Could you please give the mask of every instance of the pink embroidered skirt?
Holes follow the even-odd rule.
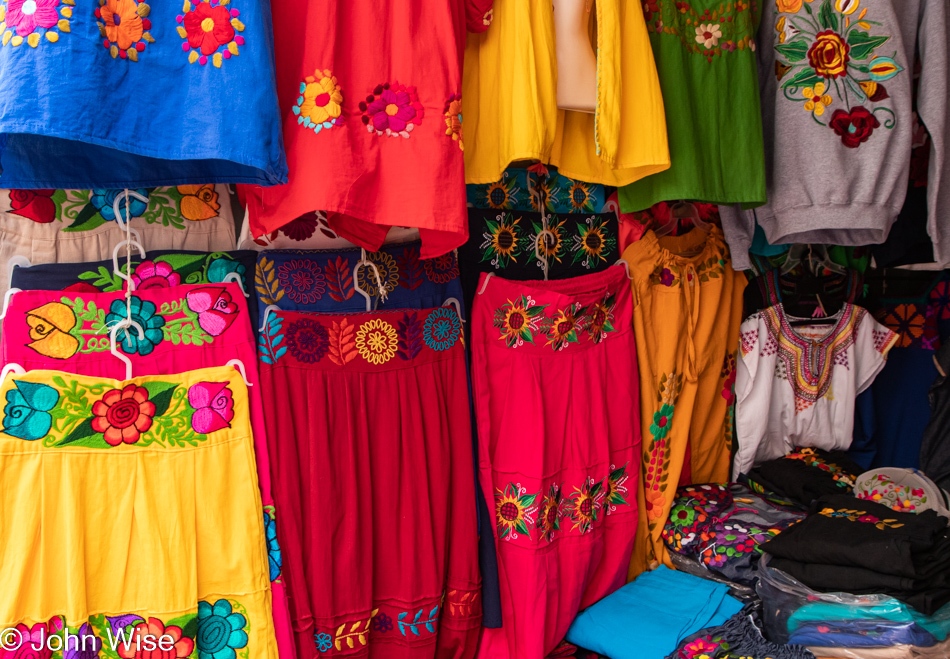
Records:
[[[281,573],[282,559],[276,533],[276,512],[271,493],[270,473],[255,344],[244,295],[236,283],[142,289],[134,292],[131,301],[132,318],[143,326],[145,337],[140,340],[135,330],[117,333],[118,349],[132,360],[132,376],[171,375],[208,367],[223,366],[233,359],[242,360],[250,386],[247,391],[259,485],[261,490],[273,603],[274,624],[281,658],[293,659],[294,648],[284,582]],[[101,293],[38,291],[23,291],[13,295],[1,328],[0,363],[16,363],[28,370],[48,369],[101,378],[125,379],[125,365],[110,354],[109,327],[128,315],[124,292]],[[220,424],[216,417],[208,415],[208,428]]]
[[[480,597],[470,419],[461,323],[453,308],[349,314],[318,314],[282,311],[270,315],[259,348],[275,498],[282,515],[280,529],[298,657],[349,656],[388,659],[470,658],[475,654],[481,619]]]
[[[603,272],[565,280],[518,282],[482,275],[472,317],[473,353],[472,373],[479,435],[480,484],[494,514],[504,627],[484,630],[479,647],[479,659],[543,659],[564,637],[577,612],[624,585],[637,525],[636,489],[639,477],[640,434],[637,359],[632,324],[632,303],[629,283],[623,268],[612,267]]]

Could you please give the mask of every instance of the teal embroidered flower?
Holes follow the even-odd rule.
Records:
[[[655,440],[665,438],[668,434],[674,410],[674,406],[667,404],[663,404],[659,410],[655,413],[650,427],[650,431],[653,435]]]
[[[269,573],[270,581],[273,582],[279,578],[282,566],[282,556],[277,537],[275,518],[266,508],[263,513],[266,543],[269,562]]]
[[[220,599],[212,605],[206,601],[202,601],[198,604],[196,641],[199,659],[235,659],[236,654],[235,650],[246,647],[248,642],[248,636],[244,629],[248,621],[243,614],[233,612],[231,603],[225,599]]]
[[[453,347],[461,333],[461,322],[457,313],[453,309],[441,308],[430,313],[425,321],[423,331],[424,342],[432,349],[436,351],[443,351]]]
[[[327,652],[332,646],[332,639],[330,635],[326,633],[317,633],[313,635],[317,649],[321,652]]]
[[[43,438],[50,432],[53,417],[48,413],[58,404],[59,394],[56,389],[44,384],[25,381],[14,381],[15,388],[7,391],[2,431],[7,434],[24,440],[33,441]]]
[[[144,338],[140,339],[137,331],[133,326],[126,331],[119,331],[116,337],[124,352],[128,354],[138,353],[141,357],[151,354],[156,346],[161,343],[164,337],[163,328],[166,320],[161,316],[156,314],[156,305],[150,301],[142,301],[138,296],[132,296],[130,301],[131,315],[132,320],[140,324],[144,332]],[[115,324],[128,317],[125,299],[116,299],[111,304],[110,311],[105,318],[105,325],[110,328]]]
[[[246,269],[244,264],[239,261],[221,257],[213,260],[208,267],[207,272],[207,280],[211,283],[223,283],[226,276],[232,273],[236,273],[244,280]]]
[[[119,197],[119,208],[123,221],[128,221],[129,217],[126,217],[126,201],[123,189],[93,189],[90,201],[105,221],[116,221],[114,205],[115,200]],[[128,201],[128,215],[133,218],[143,215],[147,208],[147,203],[142,201],[135,197],[129,196]],[[135,192],[148,199],[148,189],[136,189]]]

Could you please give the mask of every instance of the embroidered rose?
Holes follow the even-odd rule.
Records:
[[[136,626],[127,643],[118,643],[117,652],[121,659],[153,659],[159,657],[163,659],[188,659],[194,652],[194,642],[191,638],[184,636],[181,628],[173,625],[166,626],[162,621],[156,618],[149,618],[147,623],[143,622]],[[172,641],[173,645],[171,651],[149,650],[150,645],[146,640],[160,639],[165,636]]]
[[[122,443],[131,444],[135,443],[140,439],[140,435],[151,428],[156,408],[149,398],[147,389],[130,383],[122,389],[112,389],[105,393],[101,399],[95,402],[92,408],[93,418],[90,424],[94,432],[103,433],[105,441],[113,447]]]
[[[707,49],[717,46],[722,35],[721,29],[719,24],[701,24],[695,28],[696,35],[694,40]]]
[[[835,31],[827,30],[817,34],[814,42],[807,52],[809,63],[816,73],[823,77],[833,79],[847,75],[850,47]]]
[[[56,209],[55,203],[51,198],[56,190],[10,190],[10,196],[11,214],[19,215],[38,223],[51,223],[55,219]]]
[[[181,281],[180,275],[174,271],[173,267],[167,262],[142,261],[135,269],[133,273],[132,278],[136,290],[142,290],[166,288],[179,285]]]
[[[853,108],[850,112],[840,109],[834,112],[829,124],[836,134],[841,137],[841,141],[846,147],[855,148],[868,140],[874,130],[880,126],[878,119],[864,107],[859,106]]]
[[[213,184],[206,184],[202,185],[183,185],[177,186],[177,191],[182,195],[179,206],[181,215],[184,219],[192,221],[201,221],[217,217],[220,210],[220,204],[218,200],[218,195]]]
[[[31,628],[20,622],[14,629],[19,635],[18,639],[10,633],[4,640],[4,647],[0,651],[0,659],[48,659],[52,658],[52,652],[47,645],[47,641],[51,633],[56,634],[46,623],[36,623]]]
[[[70,333],[75,328],[77,321],[75,313],[71,307],[60,302],[51,302],[27,312],[26,319],[29,328],[29,335],[32,340],[27,346],[43,356],[56,359],[67,359],[73,356],[80,348],[80,341]]]
[[[210,2],[199,2],[195,8],[184,16],[183,23],[187,36],[187,40],[190,47],[200,51],[202,55],[207,56],[213,54],[221,46],[233,41],[236,32],[230,22],[231,16],[226,7],[220,5],[212,6]]]
[[[421,123],[425,109],[418,98],[416,87],[402,85],[397,81],[391,85],[387,83],[376,87],[371,95],[358,105],[363,114],[362,121],[369,132],[381,135],[409,137],[412,130]]]
[[[296,105],[291,109],[298,117],[298,123],[307,128],[312,128],[316,134],[323,129],[343,124],[342,107],[343,97],[342,88],[339,84],[337,79],[329,69],[322,71],[318,69],[313,76],[308,76],[300,84],[299,94]]]
[[[17,36],[25,37],[31,33],[38,27],[48,29],[56,26],[60,17],[56,9],[59,4],[59,0],[9,0],[6,9],[5,21],[8,26],[16,29]]]
[[[830,95],[825,94],[826,85],[822,82],[817,82],[814,87],[806,87],[803,91],[803,96],[806,100],[803,108],[808,112],[813,112],[816,117],[820,116],[824,113],[825,107],[831,104],[834,101]]]
[[[59,394],[57,390],[45,384],[14,380],[14,387],[6,392],[6,403],[3,410],[4,415],[3,426],[0,431],[23,440],[33,441],[46,437],[52,426],[52,416],[49,412],[55,407],[59,400]]]
[[[188,389],[188,402],[195,410],[191,419],[192,429],[197,433],[206,435],[222,429],[230,427],[230,423],[234,417],[232,393],[225,382],[199,382]]]
[[[238,317],[239,308],[226,289],[217,287],[203,287],[189,291],[186,295],[186,302],[189,309],[198,315],[198,325],[211,336],[216,337],[224,333]]]

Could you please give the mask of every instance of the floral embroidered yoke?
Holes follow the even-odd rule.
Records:
[[[780,304],[752,315],[742,323],[740,337],[740,364],[736,381],[738,450],[734,465],[734,474],[747,473],[754,464],[781,457],[797,446],[837,450],[849,448],[852,441],[855,397],[869,386],[883,367],[889,350],[898,342],[899,336],[875,321],[865,309],[846,303],[833,318],[833,324],[797,326],[799,319],[789,316]]]
[[[492,505],[498,555],[504,628],[483,630],[478,656],[502,659],[543,658],[562,640],[577,612],[623,585],[636,528],[639,443],[637,360],[630,318],[631,299],[624,270],[616,265],[601,272],[563,280],[518,282],[483,274],[472,315],[473,383],[478,422],[480,491]]]
[[[474,655],[482,616],[471,438],[471,427],[461,322],[454,308],[347,314],[318,314],[284,311],[272,312],[260,348],[262,387],[267,408],[267,433],[278,508],[298,657],[352,656],[405,659],[432,659],[446,656],[469,659]]]
[[[263,524],[249,426],[247,390],[237,370],[227,367],[121,381],[79,376],[57,371],[36,371],[7,377],[0,387],[0,436],[2,471],[9,476],[1,493],[5,509],[18,511],[17,531],[40,539],[30,552],[19,551],[11,528],[3,531],[0,556],[8,570],[0,600],[0,616],[5,628],[16,628],[23,643],[46,634],[96,636],[86,644],[105,651],[119,632],[130,638],[168,634],[174,647],[165,656],[180,659],[212,656],[245,659],[277,657]],[[141,658],[134,645],[117,648],[121,659]]]

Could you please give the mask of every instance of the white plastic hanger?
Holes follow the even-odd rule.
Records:
[[[245,297],[249,297],[249,293],[245,290],[243,278],[236,272],[230,272],[221,280],[225,283],[232,282],[237,283]]]
[[[129,207],[129,197],[134,198],[148,205],[149,200],[148,198],[132,190],[124,189],[122,195],[117,195],[113,203],[113,208],[115,220],[120,229],[125,230],[125,226],[130,218]],[[124,217],[120,212],[122,202],[125,202],[126,215]]]
[[[549,276],[549,263],[546,254],[542,253],[541,248],[542,242],[546,252],[547,248],[546,236],[551,236],[556,246],[558,236],[547,228],[547,217],[542,212],[542,228],[536,237],[535,242],[535,254],[542,266],[544,280],[547,281]]]
[[[14,363],[9,363],[0,370],[0,385],[1,387],[6,378],[8,374],[13,373],[20,375],[25,375],[26,371],[21,365]]]
[[[450,306],[455,308],[461,322],[464,323],[466,322],[462,314],[460,301],[456,298],[452,297],[446,299],[442,306],[446,307]]]
[[[487,273],[482,285],[476,293],[480,295],[483,294],[487,287],[489,281],[494,275],[494,273],[490,272]]]
[[[8,259],[6,266],[8,275],[8,284],[7,289],[12,287],[13,272],[15,267],[31,267],[31,262],[24,255],[14,255]]]
[[[361,258],[356,264],[353,271],[354,289],[362,296],[366,299],[366,311],[369,312],[373,310],[373,297],[359,286],[358,275],[359,270],[363,265],[371,268],[375,275],[378,287],[379,294],[381,302],[385,302],[388,294],[382,283],[381,277],[377,266],[367,258],[365,248],[361,250]]]
[[[110,342],[110,353],[126,365],[126,374],[125,379],[128,380],[132,378],[132,363],[130,358],[126,355],[118,350],[116,339],[117,332],[122,329],[134,328],[137,331],[139,340],[144,340],[145,336],[144,330],[139,323],[128,317],[114,324],[109,332]]]
[[[11,288],[6,291],[4,295],[2,312],[0,312],[0,320],[4,319],[7,312],[10,301],[12,297],[15,293],[21,292],[21,289],[15,288]]]
[[[614,265],[617,266],[621,266],[624,268],[626,275],[628,279],[633,280],[633,277],[631,272],[627,261],[623,259],[619,259]]]
[[[121,241],[115,245],[112,258],[114,274],[127,282],[127,290],[134,291],[135,286],[130,273],[123,273],[119,267],[118,257],[120,249],[126,246],[127,250],[134,247],[138,252],[142,259],[146,259],[146,252],[140,241],[140,236],[137,230],[128,227],[127,232],[135,236],[136,240],[125,240]]]
[[[262,321],[260,326],[259,331],[263,332],[267,326],[267,322],[269,314],[273,311],[281,311],[281,309],[278,305],[272,304],[265,307],[262,316]]]
[[[245,365],[243,363],[240,359],[232,359],[226,363],[226,366],[233,366],[239,371],[246,386],[250,387],[253,386],[247,377]]]

